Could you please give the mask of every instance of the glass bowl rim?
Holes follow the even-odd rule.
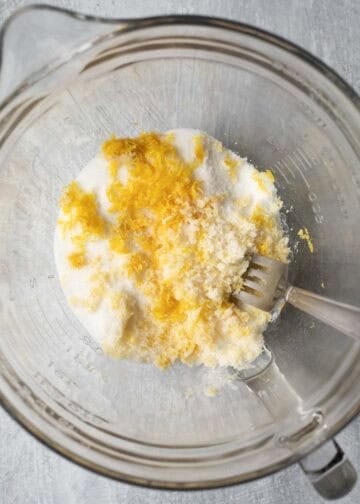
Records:
[[[315,56],[300,46],[268,31],[248,24],[219,17],[185,14],[164,15],[134,18],[110,18],[85,14],[69,9],[43,4],[34,4],[20,8],[7,18],[0,31],[0,82],[2,77],[3,63],[4,41],[7,33],[13,21],[25,13],[38,10],[64,14],[71,19],[87,22],[97,22],[114,26],[121,26],[120,30],[124,33],[149,28],[175,25],[200,26],[238,32],[252,37],[275,47],[281,49],[308,64],[314,70],[320,73],[338,89],[351,103],[360,118],[360,97],[352,87],[334,70]],[[49,438],[47,434],[39,429],[0,391],[0,404],[3,408],[14,420],[39,441],[46,446],[70,461],[96,473],[121,481],[132,484],[162,489],[193,490],[219,488],[261,478],[284,468],[300,459],[346,426],[360,411],[360,396],[352,406],[339,420],[331,425],[317,442],[304,444],[296,453],[292,453],[281,460],[258,469],[229,478],[225,478],[212,482],[208,481],[186,485],[170,481],[152,480],[113,472],[75,453],[71,450]],[[0,105],[0,110],[6,107],[22,90],[27,81],[23,81]],[[87,47],[84,51],[91,49],[98,41]]]

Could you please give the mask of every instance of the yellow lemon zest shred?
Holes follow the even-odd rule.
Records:
[[[226,156],[224,160],[224,163],[228,170],[229,176],[234,180],[236,179],[237,171],[238,165],[239,167],[239,161],[229,156]]]
[[[314,252],[314,246],[308,230],[305,226],[304,228],[299,230],[297,234],[298,234],[299,238],[305,241],[306,241],[307,245],[311,254],[312,253]]]
[[[78,252],[74,252],[69,255],[68,256],[68,260],[70,264],[73,268],[80,268],[86,265],[87,263],[86,257],[84,251],[80,251]]]

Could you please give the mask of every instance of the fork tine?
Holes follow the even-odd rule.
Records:
[[[234,297],[242,302],[266,311],[271,311],[275,304],[276,300],[281,294],[281,290],[279,287],[280,280],[285,277],[286,280],[287,266],[279,261],[273,260],[263,256],[254,255],[251,260],[249,267],[244,276],[243,289]]]
[[[268,271],[266,270],[254,269],[250,267],[246,272],[245,275],[245,279],[249,279],[259,283],[259,284],[263,284],[267,280],[268,276]]]
[[[268,269],[272,268],[273,264],[275,261],[271,259],[264,256],[257,255],[253,255],[251,260],[250,267],[257,269],[256,266],[260,266],[262,268]]]
[[[259,283],[252,280],[248,278],[246,278],[243,285],[245,286],[243,287],[247,287],[255,291],[259,291],[261,294],[262,288],[262,284]]]

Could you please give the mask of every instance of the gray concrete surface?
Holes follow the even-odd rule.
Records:
[[[321,498],[317,496],[297,466],[258,481],[224,489],[198,492],[166,492],[133,487],[95,475],[73,464],[46,448],[24,431],[0,409],[0,504],[114,504],[118,503],[141,504],[290,504],[307,504],[322,502]],[[54,0],[46,3],[105,16],[127,17],[172,13],[193,13],[227,17],[255,25],[283,36],[311,51],[340,73],[356,90],[360,92],[360,0],[139,0]],[[360,417],[336,437],[360,473]],[[0,0],[0,23],[16,9],[33,2],[18,0]],[[341,504],[356,504],[360,502],[360,483],[358,483],[350,495],[341,500]]]

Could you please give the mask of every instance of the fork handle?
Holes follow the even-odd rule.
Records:
[[[341,303],[326,297],[318,295],[300,288],[290,286],[286,296],[287,301],[295,307],[313,316],[326,324],[355,339],[360,341],[360,308],[349,304]]]

